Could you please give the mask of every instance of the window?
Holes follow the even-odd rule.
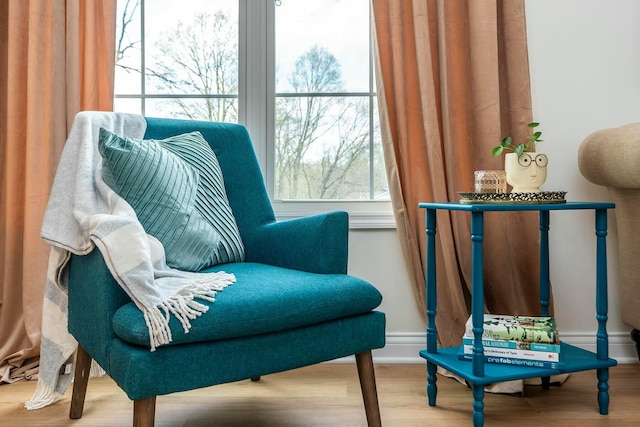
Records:
[[[171,117],[244,123],[251,133],[278,218],[293,217],[330,209],[346,209],[352,214],[352,227],[387,227],[393,225],[381,148],[374,79],[369,0],[188,0],[118,0],[118,18],[115,110],[159,117]]]
[[[190,0],[186,2],[171,0],[118,0],[118,23],[116,38],[115,110],[136,113],[151,116],[234,122],[238,122],[238,0]]]

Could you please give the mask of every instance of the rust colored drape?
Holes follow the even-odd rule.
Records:
[[[459,200],[457,191],[473,191],[473,170],[503,168],[503,159],[491,157],[491,150],[506,134],[520,139],[528,137],[526,124],[532,121],[524,6],[524,0],[373,0],[378,66],[378,91],[385,158],[398,232],[413,282],[414,295],[423,313],[425,309],[424,269],[425,249],[424,211],[418,208],[418,202]],[[484,259],[485,263],[485,305],[488,312],[539,315],[538,272],[539,247],[537,216],[531,213],[490,213],[485,215]],[[438,331],[441,345],[459,345],[469,313],[471,280],[470,217],[465,213],[438,213],[437,253]]]
[[[81,110],[112,110],[114,65],[116,0],[9,0],[0,2],[0,383],[22,378],[29,369],[37,366],[40,346],[41,312],[49,247],[40,239],[40,227],[58,160],[70,126],[76,113]]]

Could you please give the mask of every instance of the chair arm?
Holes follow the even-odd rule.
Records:
[[[616,205],[615,214],[618,234],[620,311],[622,321],[635,328],[640,328],[640,312],[637,305],[640,300],[640,284],[637,279],[640,274],[638,250],[640,243],[640,217],[637,213],[640,209],[640,122],[616,128],[597,131],[588,136],[581,144],[578,155],[580,172],[591,182],[608,187],[608,191]]]
[[[244,242],[247,261],[263,263],[288,268],[315,273],[324,273],[345,274],[347,270],[349,221],[347,212],[335,211],[326,213],[282,221],[273,222],[262,226],[253,232]]]
[[[72,255],[69,266],[68,330],[96,361],[108,372],[109,352],[111,343],[115,335],[112,324],[113,315],[121,306],[131,301],[129,297],[117,283],[109,271],[99,250],[95,248],[91,253],[82,256]]]
[[[635,123],[616,128],[599,130],[589,135],[580,146],[578,156],[578,162],[580,171],[585,178],[591,182],[596,184],[614,188],[640,188],[640,123]]]

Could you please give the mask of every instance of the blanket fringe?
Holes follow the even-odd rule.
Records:
[[[30,400],[26,401],[24,406],[28,410],[34,410],[39,409],[54,403],[61,399],[64,396],[57,392],[51,387],[39,379],[37,383],[36,390],[34,394]]]
[[[172,314],[181,322],[184,332],[188,333],[191,327],[191,321],[208,311],[209,307],[195,300],[197,298],[213,302],[217,292],[235,282],[235,275],[223,272],[202,274],[203,277],[195,279],[179,291],[171,298],[151,308],[145,308],[143,312],[145,321],[150,333],[150,343],[151,351],[155,351],[158,346],[169,343],[173,340],[169,325],[170,314]]]
[[[90,369],[90,375],[89,373],[90,378],[96,378],[104,376],[106,373],[102,367],[93,359],[92,360],[92,361]]]

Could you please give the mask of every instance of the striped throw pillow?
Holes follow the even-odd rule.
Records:
[[[98,148],[103,160],[102,176],[106,184],[110,187],[132,206],[146,232],[161,241],[165,250],[167,264],[174,268],[189,271],[198,271],[215,263],[217,250],[221,240],[218,232],[198,211],[196,204],[200,179],[198,171],[174,153],[162,147],[159,141],[151,140],[137,140],[121,137],[101,128],[99,134]]]
[[[194,168],[199,174],[199,180],[196,192],[195,207],[198,213],[220,234],[221,244],[216,248],[214,264],[219,264],[233,262],[242,262],[245,258],[244,246],[240,236],[236,221],[228,201],[221,169],[216,156],[211,148],[200,132],[196,131],[158,141],[161,146],[177,155]]]

